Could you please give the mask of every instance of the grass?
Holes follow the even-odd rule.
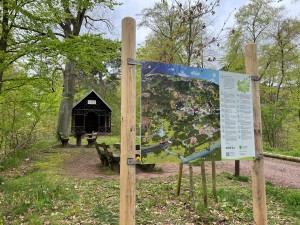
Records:
[[[24,174],[19,171],[25,168],[21,159],[19,165],[14,167],[8,166],[0,174],[0,224],[100,224],[119,224],[119,180],[97,178],[90,180],[64,176],[64,170],[62,166],[65,160],[82,154],[82,150],[74,148],[69,150],[57,148],[53,149],[48,146],[48,151],[43,151],[46,145],[40,145],[40,150],[31,151],[34,156],[27,155],[31,160],[25,163],[28,168]],[[181,195],[176,198],[175,194],[177,181],[177,176],[170,177],[165,179],[137,180],[136,185],[136,224],[215,224],[254,224],[253,219],[251,180],[247,177],[235,177],[228,173],[223,173],[217,176],[217,199],[213,197],[211,191],[211,176],[207,175],[209,198],[208,208],[204,207],[202,200],[202,186],[200,176],[195,176],[194,183],[195,196],[193,201],[189,201],[189,179],[187,175],[183,176],[181,191]],[[267,182],[266,188],[267,192],[268,224],[299,224],[300,216],[300,191],[279,187]]]
[[[290,156],[295,157],[300,157],[300,153],[299,149],[289,150],[280,149],[274,148],[267,146],[265,146],[264,149],[264,151],[275,154]]]
[[[0,160],[1,164],[0,167],[0,171],[4,171],[18,166],[26,159],[30,157],[34,157],[34,154],[44,149],[49,147],[55,141],[52,139],[47,139],[42,141],[41,141],[32,146],[30,149],[25,150],[9,151],[5,154],[1,154],[0,156]]]

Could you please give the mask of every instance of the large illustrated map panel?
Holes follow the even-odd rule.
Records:
[[[141,144],[142,142],[141,154],[143,163],[148,164],[154,163],[177,162],[186,163],[200,158],[221,160],[220,122],[219,75],[219,71],[176,65],[166,64],[151,62],[143,62],[142,66],[141,85]]]

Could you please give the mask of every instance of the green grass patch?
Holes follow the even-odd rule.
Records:
[[[292,149],[288,150],[273,148],[268,146],[264,146],[264,151],[275,154],[290,156],[295,157],[300,157],[300,151],[297,149]]]
[[[34,154],[35,154],[47,148],[52,145],[55,141],[54,139],[47,139],[39,142],[34,145],[30,148],[28,149],[14,150],[8,151],[8,153],[0,156],[0,163],[1,161],[0,171],[5,171],[13,168],[19,166],[22,162],[23,164],[24,160],[34,156]]]
[[[239,181],[244,182],[249,182],[250,180],[250,178],[245,176],[236,176],[232,174],[225,172],[223,174],[227,179]]]
[[[300,191],[298,190],[284,188],[275,186],[271,184],[267,183],[266,188],[267,192],[267,196],[268,196],[274,200],[282,205],[284,213],[291,215],[292,217],[296,216],[296,217],[300,218]]]

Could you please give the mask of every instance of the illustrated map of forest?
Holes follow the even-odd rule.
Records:
[[[219,89],[219,75],[213,70],[208,70],[183,66],[150,62],[143,62],[142,66],[141,87],[141,147],[142,162],[146,164],[171,162],[184,163],[199,159],[212,160],[221,160],[220,135],[220,112]]]

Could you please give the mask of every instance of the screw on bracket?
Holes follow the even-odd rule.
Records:
[[[259,81],[260,80],[259,76],[251,76],[251,80],[254,81]]]
[[[255,156],[255,160],[259,160],[265,157],[264,156],[263,154],[256,154]]]
[[[138,161],[134,158],[127,158],[127,165],[134,165],[141,164],[141,161]]]
[[[136,60],[131,58],[127,58],[127,64],[130,65],[141,65],[141,61]]]

